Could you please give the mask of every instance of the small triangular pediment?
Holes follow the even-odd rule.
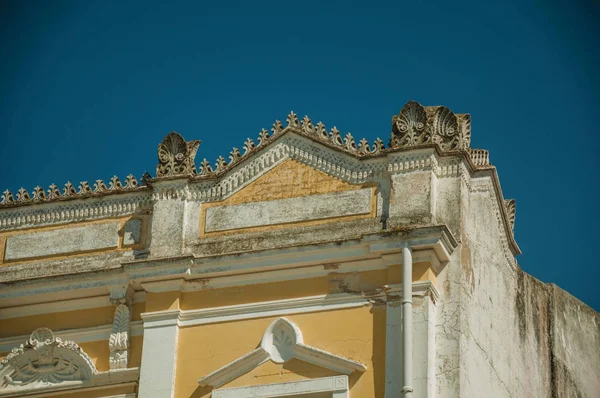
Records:
[[[235,360],[200,379],[199,384],[203,386],[219,387],[253,371],[262,365],[270,363],[278,368],[293,367],[298,374],[301,369],[309,369],[313,372],[321,373],[325,371],[334,374],[343,374],[348,375],[356,371],[363,372],[367,369],[365,365],[355,361],[304,344],[301,332],[297,325],[284,318],[279,318],[268,327],[264,334],[259,347],[253,351]],[[301,366],[303,362],[314,366],[312,367]]]

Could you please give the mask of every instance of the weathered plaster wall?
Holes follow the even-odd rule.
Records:
[[[553,379],[553,398],[582,397],[600,397],[600,314],[555,285],[550,285],[548,289],[551,295],[551,302],[549,318],[551,322],[552,357],[551,368]]]
[[[462,183],[460,208],[446,214],[461,214],[461,243],[452,260],[438,276],[441,295],[438,310],[436,333],[437,357],[437,397],[475,396],[498,397],[596,397],[599,383],[600,365],[600,334],[598,314],[558,288],[542,283],[524,272],[515,264],[510,263],[502,243],[501,226],[496,217],[496,200],[487,189],[468,187]]]
[[[408,173],[396,173],[391,175],[391,190],[389,214],[392,226],[425,225],[430,224],[433,218],[433,208],[432,179],[433,173],[430,171],[417,171]]]

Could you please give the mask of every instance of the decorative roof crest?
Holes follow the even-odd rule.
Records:
[[[449,109],[443,106],[425,107],[414,101],[409,101],[402,109],[399,114],[392,118],[392,133],[390,142],[392,148],[402,148],[433,144],[437,144],[442,151],[468,151],[470,144],[471,126],[469,114],[455,114]]]
[[[198,148],[201,142],[197,140],[186,142],[181,135],[175,132],[170,132],[163,140],[158,149],[158,155],[159,163],[157,166],[156,177],[184,176],[188,175],[192,175],[196,173],[194,161]]]
[[[196,175],[200,178],[212,178],[227,171],[246,158],[275,140],[286,131],[290,131],[335,149],[360,158],[378,156],[401,149],[435,145],[443,152],[456,151],[464,151],[469,154],[473,165],[477,167],[489,166],[488,151],[470,149],[471,119],[468,114],[454,114],[450,109],[440,106],[424,107],[412,100],[405,104],[400,113],[392,118],[392,132],[390,142],[391,147],[386,149],[382,140],[377,138],[371,146],[366,139],[356,140],[350,132],[343,136],[335,126],[329,131],[322,122],[315,123],[306,115],[300,121],[293,111],[286,117],[286,127],[277,119],[273,125],[271,134],[264,128],[259,132],[257,143],[251,138],[247,138],[243,145],[243,154],[236,147],[229,153],[229,162],[220,155],[213,167],[205,158],[196,174],[195,157],[200,144],[198,140],[186,142],[180,134],[172,132],[165,136],[158,148],[158,161],[156,178],[169,177],[187,177]],[[92,189],[87,182],[81,182],[77,189],[71,182],[67,182],[62,191],[53,183],[46,194],[41,188],[36,187],[31,195],[22,187],[15,196],[7,189],[0,198],[0,207],[15,206],[59,200],[83,198],[92,196],[123,192],[150,186],[153,180],[146,172],[140,184],[131,173],[123,183],[115,176],[109,182],[108,186],[101,180],[96,180]]]

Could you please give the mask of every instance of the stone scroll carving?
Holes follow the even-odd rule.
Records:
[[[470,145],[471,127],[470,116],[466,114],[455,114],[449,109],[443,106],[425,107],[414,101],[409,101],[402,109],[399,114],[392,118],[392,133],[390,144],[392,148],[416,147],[421,145],[436,144],[443,151],[467,151]]]
[[[89,356],[75,343],[71,341],[64,341],[54,335],[49,328],[40,328],[35,330],[27,341],[12,350],[3,360],[0,364],[0,386],[23,386],[36,383],[49,384],[56,384],[67,381],[82,381],[89,380],[93,375],[98,373]]]
[[[194,162],[195,156],[201,142],[197,140],[186,142],[182,136],[175,132],[170,132],[163,140],[158,149],[158,157],[159,163],[157,167],[156,177],[181,176],[196,174],[196,170]]]

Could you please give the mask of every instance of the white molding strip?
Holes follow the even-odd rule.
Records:
[[[142,313],[142,318],[144,322],[144,328],[158,327],[171,324],[175,322],[181,327],[265,317],[332,310],[336,309],[361,307],[369,304],[369,300],[359,295],[345,293],[322,295],[270,301],[193,310],[173,310]]]
[[[339,398],[345,398],[349,396],[348,391],[348,376],[335,376],[331,377],[319,378],[284,383],[268,384],[253,386],[219,389],[212,391],[212,398],[243,398],[262,397],[266,398],[286,396],[292,396],[319,393],[326,393],[330,392],[332,397]]]
[[[219,387],[236,378],[252,370],[268,360],[269,360],[269,354],[261,347],[260,347],[220,368],[199,380],[199,384],[202,386],[206,386]]]
[[[393,300],[399,296],[402,290],[400,284],[386,285],[381,291],[373,295],[365,296],[357,294],[342,293],[295,298],[234,305],[191,310],[170,310],[142,313],[141,316],[144,322],[144,329],[165,326],[176,324],[180,327],[192,326],[215,323],[284,315],[325,311],[348,308],[355,308],[370,305],[373,299]],[[431,281],[415,281],[413,285],[413,296],[417,297],[426,295],[430,295],[434,301],[438,299],[439,292]]]
[[[109,340],[113,324],[108,324],[94,327],[75,329],[68,329],[60,331],[55,331],[56,336],[64,340],[69,340],[78,343],[83,343],[93,341],[98,341]],[[18,335],[20,336],[1,338],[0,341],[0,352],[7,352],[23,343],[29,339],[30,335]],[[143,335],[143,328],[142,321],[134,321],[130,323],[130,336],[136,336]]]

